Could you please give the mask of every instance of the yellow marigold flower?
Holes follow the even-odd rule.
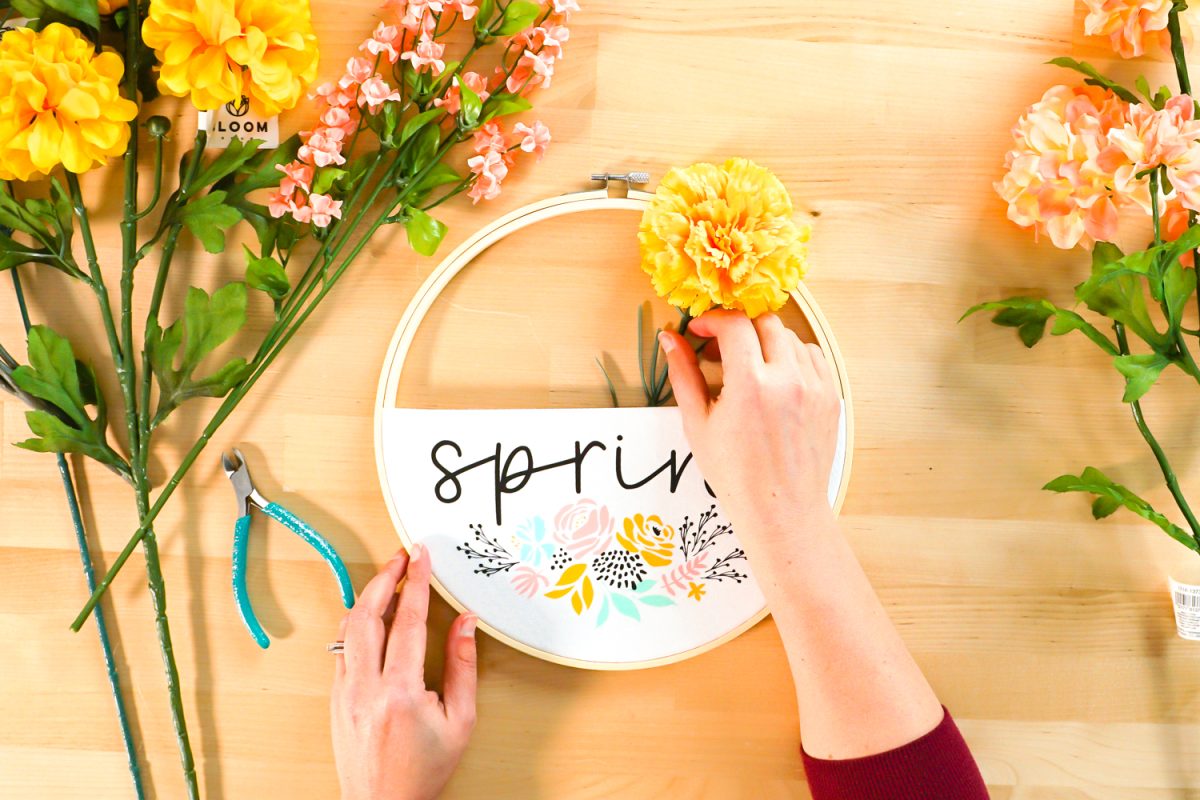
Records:
[[[27,28],[11,29],[0,36],[0,179],[24,181],[44,176],[59,165],[72,172],[82,173],[125,151],[130,131],[127,123],[137,116],[137,105],[119,94],[119,82],[123,74],[123,61],[114,53],[96,53],[92,44],[71,27],[53,22],[40,32]]]
[[[625,518],[623,527],[616,535],[618,543],[627,551],[639,554],[650,566],[661,567],[669,565],[673,557],[675,531],[673,527],[665,524],[660,516],[652,515],[647,517],[641,514],[637,514],[630,518]]]
[[[98,0],[98,7],[99,13],[103,16],[107,16],[112,14],[118,10],[128,7],[128,0]]]
[[[749,160],[733,157],[720,166],[703,162],[670,170],[659,185],[653,201],[642,217],[639,233],[643,269],[651,276],[655,291],[669,302],[697,317],[712,306],[744,310],[751,318],[782,307],[805,273],[809,227],[796,225],[790,218],[794,208],[785,187],[771,172]]]
[[[197,109],[210,110],[248,96],[252,113],[268,117],[294,107],[317,73],[318,51],[308,0],[151,0],[142,32],[145,43],[154,49],[161,64],[158,85],[162,93],[183,97],[189,96]]]

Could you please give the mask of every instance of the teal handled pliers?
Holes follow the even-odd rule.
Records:
[[[232,458],[222,452],[222,466],[235,491],[239,515],[236,522],[232,559],[232,581],[236,604],[241,619],[259,646],[265,649],[269,646],[270,640],[258,620],[249,600],[246,579],[247,550],[251,507],[257,508],[298,535],[314,548],[329,565],[338,581],[344,606],[350,609],[354,603],[354,591],[347,569],[333,546],[313,528],[279,504],[267,501],[252,484],[244,456],[235,447]]]

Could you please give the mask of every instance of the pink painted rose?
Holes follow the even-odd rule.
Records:
[[[585,499],[564,507],[555,515],[553,539],[576,561],[584,561],[605,549],[612,540],[614,522],[607,508],[589,499]]]
[[[549,584],[548,578],[529,565],[522,565],[514,568],[511,579],[511,583],[515,591],[523,597],[533,597]]]

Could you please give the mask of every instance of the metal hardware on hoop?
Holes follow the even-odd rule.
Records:
[[[591,174],[591,181],[603,182],[606,189],[609,188],[610,183],[617,182],[625,184],[625,194],[627,195],[629,189],[635,186],[648,184],[650,180],[650,173],[643,171],[631,171],[624,173],[612,173],[604,172]]]

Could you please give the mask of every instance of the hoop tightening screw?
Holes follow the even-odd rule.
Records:
[[[626,173],[592,173],[591,180],[599,182],[604,182],[607,187],[609,182],[618,181],[624,182],[628,185],[643,185],[649,183],[650,177],[649,172],[639,171],[633,171]]]

